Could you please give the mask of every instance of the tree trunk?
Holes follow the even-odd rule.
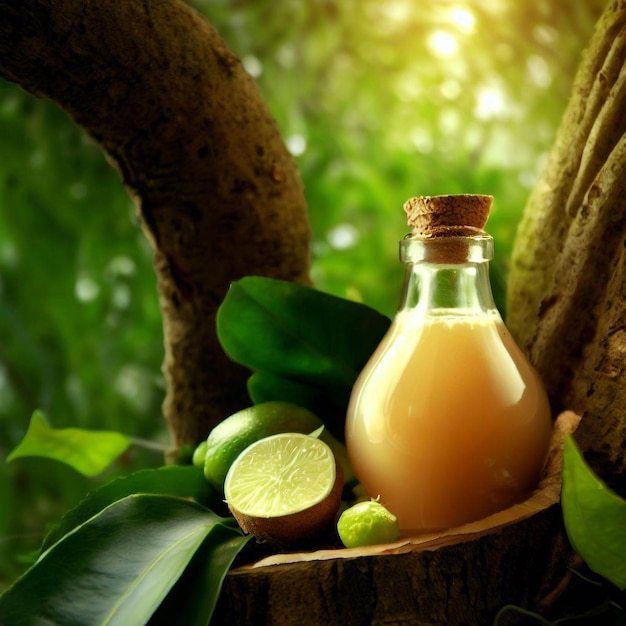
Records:
[[[626,493],[626,458],[623,453],[626,437],[626,1],[613,0],[599,22],[576,77],[573,94],[563,119],[545,175],[529,200],[515,245],[509,282],[508,326],[520,344],[525,347],[546,384],[555,412],[569,407],[584,416],[576,437],[588,459],[600,475],[622,493]]]
[[[558,516],[548,510],[524,525],[524,534],[515,525],[504,529],[496,534],[433,550],[429,549],[283,564],[247,569],[236,569],[227,575],[214,618],[216,624],[243,626],[251,624],[316,626],[325,625],[357,626],[370,625],[425,626],[488,626],[502,607],[509,604],[527,605],[534,594],[550,552],[546,538],[558,527]],[[528,560],[529,551],[540,557]]]
[[[301,182],[294,162],[253,82],[211,26],[202,17],[179,0],[1,0],[0,5],[0,74],[35,94],[55,101],[96,140],[120,172],[124,183],[135,200],[142,228],[153,247],[165,342],[165,370],[168,392],[164,407],[174,446],[200,441],[219,420],[248,403],[245,388],[246,371],[230,362],[220,349],[215,332],[215,312],[232,281],[245,275],[265,275],[303,283],[309,283],[309,228]]]

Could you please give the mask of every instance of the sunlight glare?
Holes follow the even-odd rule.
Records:
[[[74,290],[76,299],[80,302],[85,303],[91,302],[97,298],[100,292],[100,288],[97,282],[87,275],[83,273],[76,281]]]
[[[280,47],[276,53],[276,58],[278,62],[282,67],[286,69],[290,69],[294,67],[297,61],[296,51],[293,45],[286,44]]]
[[[399,1],[389,2],[384,4],[381,8],[386,18],[392,22],[403,23],[410,17],[411,11],[410,3]]]
[[[454,56],[458,51],[458,41],[451,33],[444,31],[438,30],[431,33],[427,40],[427,46],[432,55],[438,58],[448,58]]]
[[[439,114],[438,123],[439,128],[444,136],[454,136],[460,132],[461,125],[461,121],[458,110],[449,107],[441,110]]]
[[[120,276],[130,277],[135,275],[137,269],[135,262],[131,257],[124,255],[117,255],[110,260],[105,270],[106,275],[113,278]]]
[[[412,143],[419,152],[425,154],[432,152],[434,145],[433,139],[427,129],[423,127],[415,127],[410,133],[410,138]]]
[[[118,372],[113,384],[115,391],[127,401],[138,409],[142,408],[146,404],[148,388],[146,384],[146,376],[141,367],[133,364],[125,364]]]
[[[549,66],[545,59],[538,55],[531,55],[527,61],[527,71],[529,78],[537,87],[545,89],[545,88],[549,87],[552,81],[552,77]]]
[[[463,33],[473,33],[475,27],[476,19],[473,13],[467,8],[461,6],[451,7],[449,14],[449,21]]]
[[[241,61],[246,71],[254,78],[259,78],[263,72],[263,67],[260,59],[253,55],[246,55]]]
[[[477,92],[477,101],[474,113],[477,118],[483,120],[488,120],[502,116],[506,109],[505,98],[501,89],[491,86],[482,89]]]
[[[408,74],[400,76],[394,87],[394,91],[399,99],[404,102],[416,102],[423,94],[423,88],[414,75]]]
[[[307,147],[307,143],[306,139],[303,135],[299,134],[295,134],[287,138],[286,142],[288,150],[292,155],[296,157],[301,156],[305,152]]]
[[[327,239],[332,248],[339,250],[345,250],[354,247],[358,241],[359,233],[355,226],[347,223],[343,223],[336,226],[327,233]]]
[[[447,79],[440,85],[439,90],[443,97],[449,100],[454,100],[458,98],[461,94],[462,88],[458,81],[453,79]]]
[[[128,285],[124,284],[117,284],[113,289],[111,300],[112,300],[112,306],[117,309],[126,309],[130,306],[132,297],[131,291]]]

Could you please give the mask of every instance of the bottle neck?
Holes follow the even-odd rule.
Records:
[[[470,237],[455,237],[414,239],[406,238],[400,242],[400,257],[406,267],[406,273],[400,311],[413,311],[417,314],[426,315],[474,316],[487,314],[493,316],[499,316],[492,294],[489,276],[489,261],[493,255],[493,240],[488,234]]]

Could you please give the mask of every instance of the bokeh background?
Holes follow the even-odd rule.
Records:
[[[490,193],[496,197],[488,228],[497,243],[491,278],[502,310],[509,255],[522,209],[542,170],[570,92],[579,57],[607,0],[304,0],[195,0],[191,4],[209,18],[257,81],[290,149],[300,164],[313,231],[312,255],[314,280],[321,290],[363,302],[393,316],[403,279],[396,246],[407,230],[401,205],[410,196],[458,193]],[[0,591],[27,566],[49,525],[91,488],[114,475],[163,462],[161,453],[134,448],[104,476],[89,481],[50,461],[26,458],[7,465],[4,458],[23,436],[33,410],[43,409],[53,426],[116,430],[166,444],[167,436],[160,408],[164,396],[162,331],[150,250],[138,227],[134,209],[115,172],[84,133],[51,103],[35,99],[10,82],[0,80]]]

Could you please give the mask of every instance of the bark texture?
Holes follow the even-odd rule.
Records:
[[[248,402],[245,390],[246,372],[225,357],[215,336],[215,313],[231,281],[246,275],[265,275],[303,283],[309,283],[309,228],[301,182],[296,168],[254,83],[208,22],[180,0],[0,0],[0,74],[35,94],[55,101],[98,142],[121,174],[123,182],[135,200],[141,225],[153,248],[164,327],[165,353],[164,368],[169,390],[164,406],[174,445],[201,440],[213,425]]]
[[[559,525],[560,515],[556,507],[534,517],[522,525],[510,526],[495,534],[434,550],[411,551],[401,554],[377,555],[269,566],[250,570],[235,570],[227,575],[214,617],[215,623],[233,626],[260,624],[276,626],[364,625],[431,626],[484,626],[491,623],[500,609],[507,604],[528,605],[537,594],[542,571],[549,566],[549,538]],[[538,558],[527,558],[532,553]]]
[[[563,119],[545,175],[529,200],[515,245],[509,285],[507,324],[520,344],[525,347],[546,384],[555,413],[567,407],[584,416],[576,437],[594,469],[622,493],[626,493],[626,457],[623,452],[626,439],[626,1],[612,0],[602,16],[583,59],[575,81],[574,91]]]

